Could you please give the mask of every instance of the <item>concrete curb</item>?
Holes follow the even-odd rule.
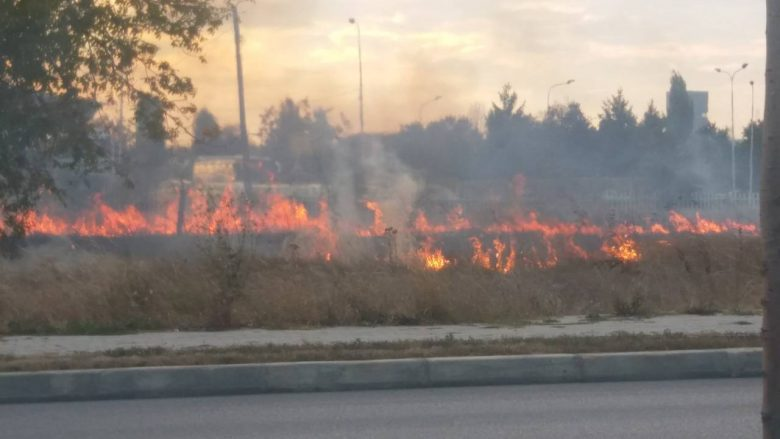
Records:
[[[762,357],[760,349],[712,350],[632,353],[441,358],[338,362],[322,362],[113,369],[0,374],[0,404],[34,402],[201,396],[274,393],[439,387],[450,386],[504,385],[620,381],[642,381],[719,378],[757,377],[762,375]]]

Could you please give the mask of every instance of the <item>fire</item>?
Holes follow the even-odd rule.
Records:
[[[427,217],[423,211],[419,211],[414,223],[414,228],[416,232],[423,234],[439,234],[443,233],[463,231],[472,229],[473,227],[470,221],[464,217],[464,210],[462,206],[458,205],[447,214],[447,223],[442,225],[431,225]]]
[[[418,256],[423,263],[426,270],[433,271],[440,271],[446,268],[452,264],[452,261],[446,258],[440,248],[434,248],[434,238],[428,237],[424,242],[422,246],[417,253]]]
[[[364,206],[373,213],[373,225],[368,229],[359,231],[358,234],[363,237],[376,236],[382,236],[387,229],[387,225],[384,222],[383,218],[384,214],[378,202],[374,201],[367,201]]]
[[[669,221],[674,231],[678,233],[705,234],[721,234],[729,232],[740,232],[753,235],[758,235],[759,231],[757,225],[740,223],[733,220],[727,220],[719,223],[715,221],[704,218],[697,211],[694,222],[676,211],[669,211]]]
[[[483,243],[479,238],[473,237],[470,240],[473,252],[471,260],[472,264],[487,270],[495,271],[506,274],[511,272],[515,269],[517,255],[514,242],[510,242],[508,254],[507,252],[507,245],[498,238],[493,240],[493,252],[483,248]]]
[[[490,253],[482,248],[483,246],[481,241],[477,237],[473,237],[469,239],[472,245],[473,250],[472,263],[477,266],[481,267],[485,269],[491,269],[491,260]]]
[[[669,229],[660,224],[653,224],[650,230],[652,234],[668,235],[670,234]]]
[[[209,197],[202,189],[190,189],[187,196],[188,204],[183,221],[183,231],[190,234],[199,235],[213,234],[219,231],[227,233],[308,232],[316,237],[316,251],[320,254],[333,253],[338,239],[331,226],[331,220],[327,202],[322,200],[319,205],[319,215],[312,215],[303,204],[275,193],[266,194],[256,206],[248,207],[237,202],[232,186],[228,184],[214,206],[210,208]],[[112,208],[99,195],[92,200],[92,206],[70,221],[47,212],[30,212],[22,219],[29,234],[46,235],[67,235],[91,237],[114,237],[134,235],[172,235],[177,233],[178,211],[178,201],[169,202],[159,214],[145,214],[132,205],[120,210]]]
[[[636,262],[641,260],[641,255],[638,249],[637,244],[634,240],[627,236],[619,235],[614,235],[610,240],[603,242],[602,251],[614,258],[625,263]]]
[[[504,259],[504,253],[506,249],[506,245],[498,239],[494,239],[493,244],[495,250],[496,266],[495,265],[496,271],[506,274],[511,272],[514,268],[516,260],[516,255],[515,246],[513,242],[510,245],[510,250],[508,255]]]
[[[564,258],[591,259],[607,256],[626,262],[636,262],[643,258],[635,240],[639,236],[653,237],[663,245],[674,234],[717,234],[734,233],[758,235],[758,225],[729,220],[717,221],[697,213],[691,219],[675,211],[668,212],[668,222],[656,223],[646,220],[639,224],[623,223],[612,227],[598,226],[586,221],[569,222],[542,218],[536,211],[522,212],[517,206],[496,214],[497,219],[489,223],[479,224],[467,215],[463,206],[457,205],[448,212],[441,223],[431,222],[423,210],[418,210],[407,226],[400,226],[399,233],[418,239],[425,236],[423,247],[398,256],[416,265],[421,262],[426,269],[438,271],[458,262],[452,255],[449,260],[442,249],[434,246],[435,236],[445,234],[470,234],[471,253],[463,261],[486,270],[509,273],[516,269],[518,262],[527,268],[553,268]],[[337,233],[327,199],[322,198],[316,206],[311,206],[273,191],[261,194],[251,205],[238,200],[233,184],[227,184],[222,192],[214,196],[197,187],[187,189],[183,217],[179,218],[179,196],[174,197],[154,213],[148,213],[132,205],[120,208],[112,207],[99,196],[94,197],[89,208],[74,215],[59,215],[47,209],[26,214],[22,220],[29,234],[98,237],[114,237],[140,235],[175,235],[180,223],[184,234],[205,235],[217,233],[293,233],[306,241],[305,248],[310,257],[328,261],[339,257],[339,236],[382,237],[391,229],[387,227],[381,204],[370,200],[364,204],[373,217],[368,225],[341,224]],[[520,253],[516,246],[519,239],[530,240]],[[522,192],[522,180],[516,180],[515,190]],[[484,242],[475,236],[490,236]]]

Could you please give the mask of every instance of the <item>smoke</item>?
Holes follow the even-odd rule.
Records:
[[[375,234],[387,232],[388,238],[393,240],[393,246],[402,254],[412,246],[414,242],[407,226],[424,187],[424,183],[416,177],[408,166],[401,161],[397,155],[377,139],[364,136],[359,136],[351,139],[334,142],[331,158],[332,162],[327,178],[329,187],[329,195],[333,209],[332,216],[337,232],[343,237],[354,236],[355,228],[372,221],[371,217],[366,222],[366,215],[373,214],[375,220],[380,211],[382,223],[386,226],[386,231],[374,230]],[[379,209],[372,213],[366,206],[371,201]],[[346,258],[358,256],[346,254]],[[344,249],[349,253],[351,249]]]

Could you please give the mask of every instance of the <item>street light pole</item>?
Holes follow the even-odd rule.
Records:
[[[362,50],[362,39],[360,26],[358,21],[354,18],[350,18],[349,23],[355,25],[357,30],[358,45],[359,65],[359,101],[360,123],[360,131],[362,135],[364,132],[364,107],[363,84]]]
[[[569,80],[565,82],[554,84],[553,85],[549,87],[547,97],[547,112],[549,112],[550,108],[550,101],[552,90],[558,87],[570,85],[575,82],[574,78]]]
[[[429,105],[438,101],[442,99],[442,96],[438,95],[437,96],[430,100],[422,104],[419,109],[418,118],[418,120],[422,125],[423,121],[423,112],[425,108]]]
[[[750,81],[751,89],[751,111],[750,134],[750,143],[749,166],[749,194],[753,195],[754,169],[754,132],[755,124],[754,120],[755,100],[755,90],[754,86],[755,84],[753,80]]]
[[[732,173],[732,192],[736,192],[736,139],[735,126],[734,103],[734,80],[737,74],[747,68],[749,64],[744,63],[741,68],[733,72],[729,72],[719,68],[714,69],[718,73],[722,73],[726,75],[730,78],[731,86],[731,116],[732,122],[731,126],[732,138],[732,149],[731,153],[732,159],[731,163]]]

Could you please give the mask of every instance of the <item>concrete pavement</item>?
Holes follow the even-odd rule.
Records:
[[[675,316],[662,316],[645,319],[611,319],[592,323],[580,316],[565,317],[553,322],[531,324],[519,327],[487,325],[420,326],[388,327],[344,327],[303,330],[276,330],[254,329],[220,332],[165,332],[99,336],[18,336],[0,337],[0,355],[19,356],[50,354],[60,355],[81,352],[100,352],[121,348],[154,348],[181,349],[203,347],[223,347],[272,344],[285,345],[349,343],[358,340],[364,342],[391,342],[417,340],[435,340],[450,337],[457,339],[494,340],[504,338],[550,338],[564,336],[602,336],[621,332],[633,334],[650,334],[668,332],[687,334],[714,333],[740,333],[759,334],[761,325],[761,316],[743,316],[721,315],[709,316],[679,315]]]
[[[408,359],[364,361],[347,361],[139,368],[11,373],[0,374],[0,403],[112,399],[161,398],[291,392],[335,391],[492,385],[545,384],[584,382],[682,380],[687,379],[759,377],[762,371],[762,358],[760,349],[724,349],[716,350],[589,354],[575,354]]]
[[[180,399],[12,405],[0,406],[0,436],[17,439],[158,439],[268,438],[291,439],[337,438],[342,439],[386,439],[395,438],[456,439],[553,438],[562,439],[649,438],[726,439],[756,438],[760,436],[760,379],[734,379],[636,383],[615,383],[427,389],[340,393],[294,394]]]

